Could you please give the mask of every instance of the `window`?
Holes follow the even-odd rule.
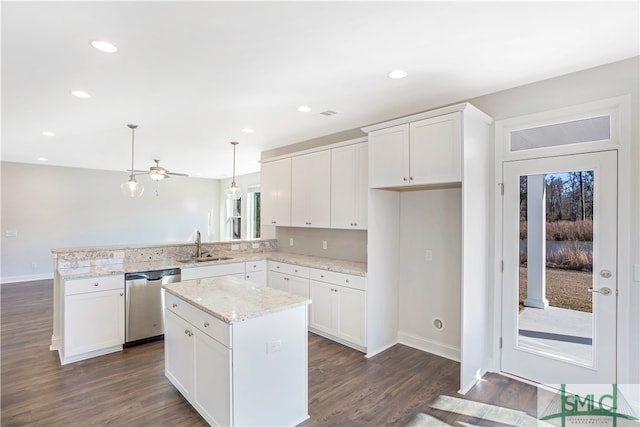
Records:
[[[250,189],[248,190],[250,191],[247,195],[247,233],[248,239],[255,239],[260,238],[260,193],[259,188]]]

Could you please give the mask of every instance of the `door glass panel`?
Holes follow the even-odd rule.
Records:
[[[517,151],[556,146],[589,142],[606,140],[610,139],[611,122],[610,116],[603,116],[578,120],[556,124],[525,129],[511,132],[510,136],[511,142],[511,151]]]
[[[588,290],[593,287],[594,183],[595,175],[593,170],[584,170],[520,176],[520,193],[519,296],[517,345],[522,349],[589,366],[593,366],[594,315],[593,294]]]

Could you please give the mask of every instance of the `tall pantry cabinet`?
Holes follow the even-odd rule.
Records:
[[[378,331],[378,336],[368,336],[368,354],[374,354],[393,344],[394,340],[460,361],[461,365],[460,392],[467,392],[487,369],[490,334],[489,327],[489,216],[491,194],[490,175],[490,127],[492,119],[469,103],[463,103],[362,128],[368,134],[369,164],[368,290],[367,309],[379,314],[369,318],[368,329]],[[453,206],[461,211],[440,216],[461,238],[455,245],[435,247],[450,236],[436,224],[424,223],[435,219],[415,210],[415,200],[422,196],[427,200],[447,200],[449,210]],[[429,306],[434,292],[444,296],[449,309],[446,315],[456,317],[444,324],[460,330],[442,330],[442,324],[437,317],[414,327],[416,300],[422,298],[423,306]],[[441,282],[435,281],[423,272],[427,265],[446,279]],[[439,238],[424,243],[418,230],[428,230]],[[459,344],[450,345],[443,342],[453,334],[459,337]],[[455,292],[439,292],[442,286],[460,286]],[[413,328],[410,333],[403,331],[403,324]],[[411,311],[404,305],[408,300],[412,304]],[[457,198],[454,204],[450,203],[451,197]],[[414,222],[407,226],[407,218]],[[401,297],[413,294],[413,298]]]

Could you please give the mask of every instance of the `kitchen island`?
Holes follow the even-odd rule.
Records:
[[[294,426],[308,418],[307,344],[308,310],[309,299],[275,289],[256,286],[252,283],[230,277],[218,277],[165,284],[165,375],[202,416],[212,425],[247,426]]]

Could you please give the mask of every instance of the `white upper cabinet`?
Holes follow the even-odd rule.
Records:
[[[331,150],[331,228],[360,229],[367,229],[368,168],[368,147],[366,142],[337,148]]]
[[[286,226],[291,225],[291,173],[292,165],[291,158],[283,158],[283,159],[261,163],[261,219],[263,225],[271,225]]]
[[[400,186],[409,184],[409,124],[400,125],[378,130],[368,134],[370,159],[369,168],[369,187],[376,188]]]
[[[291,157],[291,225],[299,227],[311,227],[330,228],[331,177],[331,154],[329,150],[325,150],[308,154]]]
[[[370,155],[370,163],[369,186],[373,188],[397,187],[461,182],[461,152],[462,132],[460,111],[372,131],[368,134]]]

